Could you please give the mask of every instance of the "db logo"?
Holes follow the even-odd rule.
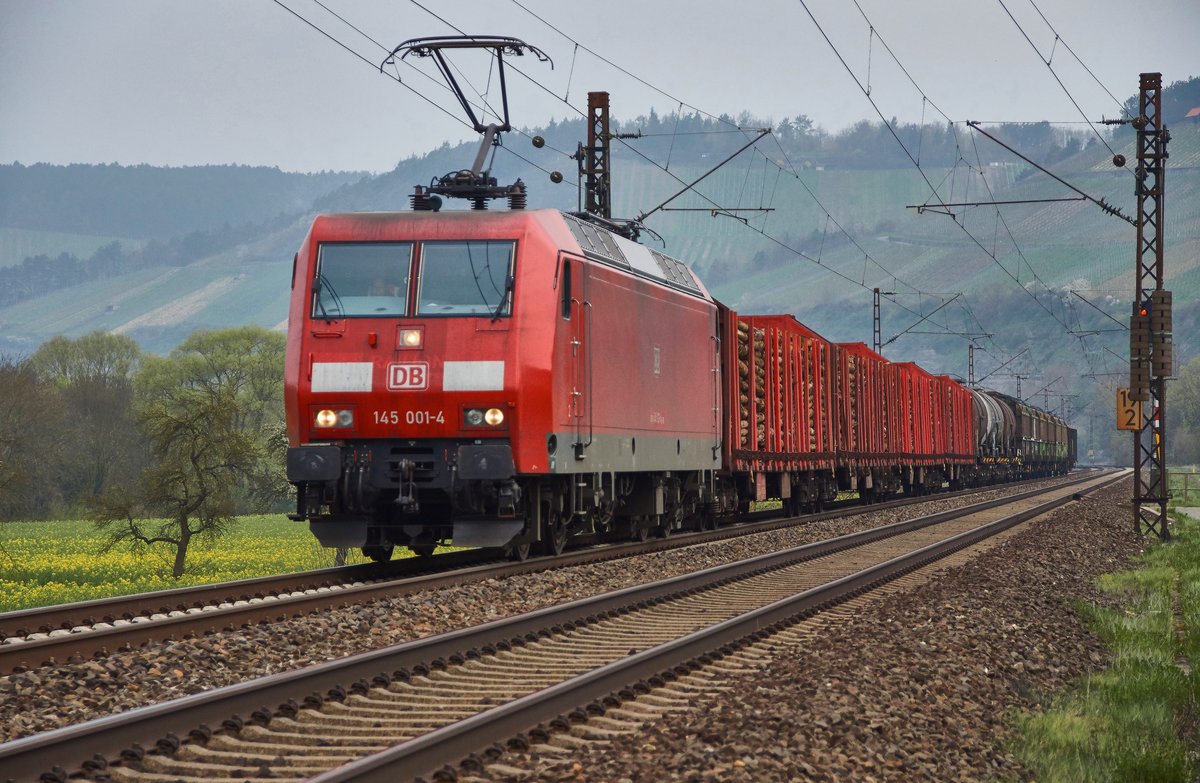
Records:
[[[393,364],[388,366],[387,389],[392,390],[425,390],[428,385],[428,363]]]

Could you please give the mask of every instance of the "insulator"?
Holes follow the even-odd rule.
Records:
[[[485,211],[488,209],[488,198],[481,196],[477,196],[471,198],[472,204],[472,210]]]
[[[411,208],[415,211],[426,211],[430,209],[429,194],[418,186],[410,198]]]
[[[512,210],[521,210],[525,209],[527,201],[527,194],[524,186],[516,185],[509,191],[508,198],[509,208]]]

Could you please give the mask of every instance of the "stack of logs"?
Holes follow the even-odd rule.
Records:
[[[805,373],[805,394],[803,410],[807,423],[808,441],[808,450],[815,452],[817,448],[816,423],[816,408],[818,404],[815,397],[814,374],[811,369],[816,366],[815,352],[816,348],[811,341],[806,340],[804,348],[806,365],[808,369]]]
[[[849,402],[849,440],[853,450],[864,450],[864,446],[859,439],[858,400],[857,375],[857,357],[850,353],[847,358],[847,375]]]
[[[750,447],[750,430],[751,410],[753,406],[758,448],[764,448],[766,437],[765,397],[766,380],[765,375],[765,332],[761,329],[754,329],[752,339],[749,324],[738,321],[738,356],[740,417],[740,445],[744,448]],[[755,400],[755,405],[750,405],[752,393]],[[752,370],[755,382],[751,385],[751,374]],[[751,349],[754,357],[751,362]]]
[[[788,379],[795,377],[788,372],[788,360],[782,335],[776,335],[774,342],[775,366],[775,382],[778,387],[776,395],[776,412],[775,423],[776,441],[773,445],[774,450],[782,451],[787,449],[788,433],[784,423],[788,421],[786,408],[788,396],[785,389]]]

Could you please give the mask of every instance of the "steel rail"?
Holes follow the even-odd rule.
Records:
[[[64,763],[71,759],[105,758],[118,748],[153,747],[165,742],[167,747],[206,725],[218,726],[257,721],[266,722],[280,711],[294,711],[305,694],[340,693],[368,689],[380,678],[432,663],[434,667],[468,651],[499,644],[523,644],[551,630],[627,612],[631,606],[643,606],[718,583],[777,568],[784,563],[806,560],[1063,488],[1097,479],[1092,475],[1061,484],[822,541],[644,585],[635,586],[514,617],[245,682],[47,732],[0,745],[0,778],[37,780],[47,769],[49,758]],[[546,691],[557,693],[559,685]]]
[[[230,601],[271,596],[308,589],[316,589],[361,581],[408,576],[410,571],[424,573],[437,568],[453,568],[476,564],[482,560],[495,561],[495,555],[481,554],[479,549],[438,554],[430,558],[407,558],[386,563],[367,563],[162,590],[4,612],[0,612],[0,639],[17,635],[32,628],[44,633],[95,622],[95,616],[110,623],[114,619],[130,619],[141,614],[166,613]],[[1024,483],[1024,481],[929,495],[899,498],[873,505],[839,504],[827,511],[787,519],[818,521],[840,515],[853,515],[935,500],[952,498]],[[749,532],[759,532],[760,528],[751,527]],[[547,558],[530,558],[544,563]],[[751,522],[762,526],[771,522]]]
[[[677,671],[700,658],[719,659],[745,643],[760,640],[826,608],[895,579],[1126,477],[1122,474],[1073,495],[1065,495],[811,589],[642,652],[403,743],[307,779],[307,783],[390,783],[429,775],[446,766],[446,759],[461,759],[537,725],[558,719],[568,712],[617,693],[633,684],[650,678],[673,679]]]
[[[265,593],[262,584],[286,584],[287,577],[268,577],[225,585],[257,584],[262,597],[236,600],[236,604],[222,609],[211,603],[191,614],[175,608],[175,616],[154,620],[144,616],[127,624],[106,628],[75,630],[39,639],[0,644],[0,673],[28,670],[35,667],[104,656],[158,641],[184,639],[257,624],[280,622],[309,613],[340,608],[356,603],[450,587],[470,582],[598,562],[769,531],[800,524],[863,514],[988,491],[976,489],[903,498],[878,504],[856,505],[798,517],[780,517],[708,531],[690,532],[644,542],[623,543],[567,552],[561,556],[533,558],[523,562],[497,562],[495,556],[475,550],[436,556],[437,564],[421,561],[425,573],[342,587],[308,586],[303,596]],[[127,605],[163,606],[157,592],[50,608],[54,617],[74,617],[101,604],[114,611],[122,600],[135,602]],[[168,591],[177,600],[187,595],[191,587]],[[427,571],[447,559],[453,570]],[[29,621],[39,610],[24,610],[19,613]],[[328,569],[307,575],[330,573],[341,569]],[[8,619],[11,615],[0,615],[0,623]]]
[[[97,622],[93,618],[99,617],[105,622],[153,613],[166,613],[239,600],[268,597],[298,591],[349,584],[360,581],[395,578],[409,571],[427,572],[435,566],[461,566],[465,552],[450,552],[427,558],[408,558],[387,563],[366,563],[202,585],[174,588],[0,613],[0,638],[18,635],[31,627],[43,632]]]

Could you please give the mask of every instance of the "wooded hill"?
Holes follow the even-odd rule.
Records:
[[[871,286],[894,292],[884,297],[882,333],[886,342],[960,291],[970,310],[955,302],[884,347],[886,357],[917,360],[934,371],[966,376],[967,340],[956,333],[991,334],[977,339],[977,377],[1025,350],[1004,372],[1026,375],[1024,395],[1064,375],[1051,391],[1079,394],[1071,409],[1107,419],[1109,391],[1128,342],[1118,323],[1128,320],[1135,251],[1133,227],[1085,200],[988,206],[919,211],[908,206],[934,203],[932,185],[947,202],[1059,199],[1077,195],[964,125],[895,125],[896,133],[921,165],[920,173],[882,124],[864,122],[837,134],[826,134],[803,114],[777,121],[653,114],[617,122],[621,132],[642,134],[615,146],[612,164],[615,215],[635,218],[701,176],[751,138],[734,127],[773,127],[776,132],[647,219],[644,241],[694,266],[715,296],[742,311],[792,313],[832,340],[871,342]],[[475,144],[444,146],[375,177],[355,173],[289,174],[261,167],[0,166],[0,354],[26,355],[52,335],[78,336],[100,328],[132,336],[148,351],[164,353],[197,329],[253,324],[281,329],[286,316],[291,260],[314,214],[323,211],[406,209],[413,186],[471,164]],[[1200,352],[1200,127],[1182,116],[1200,101],[1200,78],[1167,88],[1163,115],[1172,132],[1167,180],[1166,263],[1168,286],[1174,291],[1176,357],[1180,365]],[[1084,191],[1134,216],[1132,129],[1118,128],[1107,141],[1130,165],[1116,169],[1110,151],[1083,125],[1068,131],[1042,123],[986,129]],[[582,119],[509,134],[490,163],[501,183],[521,178],[529,187],[529,207],[576,208],[576,163],[567,156],[586,135]],[[999,373],[987,383],[1013,393],[1015,380]],[[545,136],[547,146],[535,150],[527,137]],[[712,215],[716,207],[758,210]],[[564,173],[562,185],[549,182],[551,169]]]

